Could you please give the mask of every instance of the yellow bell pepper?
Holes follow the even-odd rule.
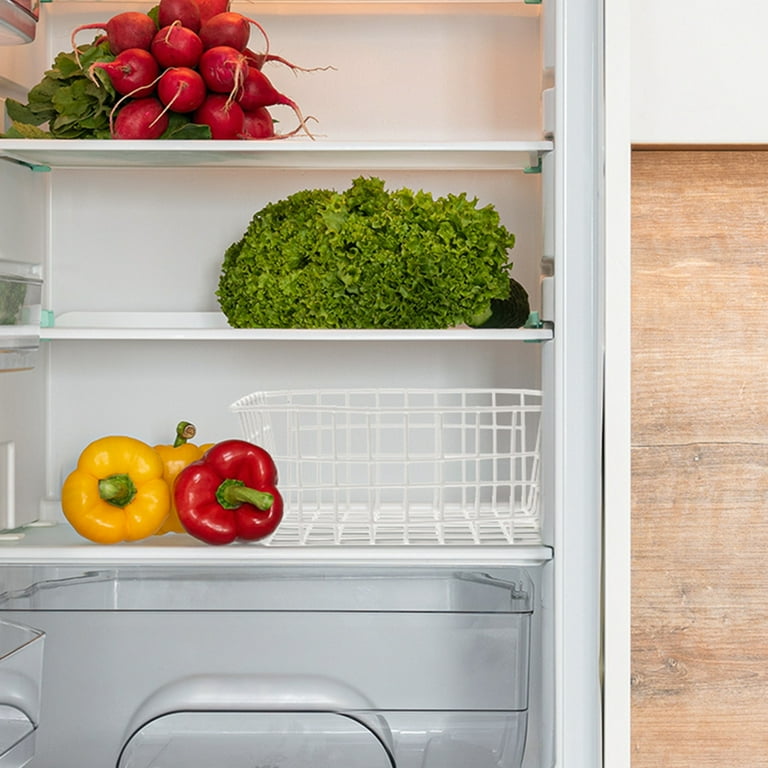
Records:
[[[176,429],[176,439],[172,445],[157,445],[153,448],[160,456],[164,465],[163,476],[171,492],[171,505],[169,514],[165,521],[156,534],[163,535],[170,532],[179,533],[185,533],[185,529],[179,519],[175,503],[173,499],[173,488],[176,477],[183,469],[194,461],[199,460],[214,443],[210,443],[199,446],[186,442],[195,436],[196,432],[195,426],[188,422],[180,422]]]
[[[80,535],[92,541],[104,544],[138,540],[154,534],[166,520],[171,506],[171,496],[169,488],[163,477],[163,461],[157,452],[149,445],[133,437],[111,436],[95,440],[84,449],[78,460],[77,466],[66,479],[62,487],[61,502],[65,517]]]

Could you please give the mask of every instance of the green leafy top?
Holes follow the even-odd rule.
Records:
[[[110,138],[109,113],[118,98],[107,75],[98,68],[94,70],[94,80],[87,76],[89,66],[96,62],[112,61],[114,57],[110,52],[108,42],[79,46],[78,55],[74,52],[61,52],[56,56],[52,67],[44,73],[42,80],[29,91],[27,104],[23,105],[11,99],[6,100],[6,108],[13,125],[4,136],[8,138],[34,138],[44,136],[51,138]],[[40,127],[47,124],[47,132]]]
[[[491,300],[509,296],[508,250],[514,246],[514,236],[501,224],[494,206],[478,207],[477,201],[462,194],[435,198],[428,192],[404,189],[388,192],[380,178],[358,178],[344,191],[304,190],[266,206],[255,214],[243,238],[226,250],[217,293],[222,310],[233,327],[353,328],[445,328],[460,324],[488,309]]]
[[[110,115],[121,97],[116,93],[109,77],[100,67],[93,70],[93,79],[88,75],[89,67],[96,62],[110,62],[116,57],[110,52],[108,41],[98,42],[98,38],[91,44],[80,46],[77,52],[61,52],[56,56],[52,67],[45,71],[43,78],[29,91],[26,105],[12,99],[6,99],[6,110],[13,124],[5,134],[0,134],[4,138],[111,139]],[[160,138],[167,139],[210,139],[210,127],[191,123],[189,115],[171,114],[167,131]]]

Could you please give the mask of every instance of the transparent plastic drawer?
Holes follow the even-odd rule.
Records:
[[[40,340],[40,328],[42,281],[39,267],[31,264],[0,259],[0,371],[9,370],[21,370],[33,367]]]
[[[298,713],[266,712],[245,713],[237,712],[185,712],[170,714],[150,723],[131,739],[120,759],[119,768],[175,768],[180,765],[190,768],[208,768],[214,764],[232,768],[251,768],[255,765],[288,766],[295,768],[392,768],[393,764],[388,748],[368,728],[353,717],[335,713],[310,712]]]
[[[19,768],[27,763],[34,754],[34,739],[40,716],[41,687],[44,633],[38,630],[6,621],[0,621],[0,768]]]
[[[118,768],[209,768],[214,765],[241,768],[267,766],[273,768],[443,768],[516,768],[521,763],[525,738],[526,713],[371,712],[354,710],[345,712],[191,712],[171,713],[149,723],[135,734],[122,752]]]
[[[379,768],[519,768],[526,738],[534,581],[523,567],[507,567],[491,574],[440,567],[397,569],[373,566],[275,568],[251,563],[246,567],[210,566],[86,568],[73,566],[10,566],[0,570],[0,614],[42,626],[54,640],[46,652],[46,687],[56,695],[57,738],[70,750],[78,749],[76,733],[66,720],[66,712],[77,712],[100,736],[100,744],[88,743],[91,762],[129,768],[225,765],[229,768],[327,766]],[[83,655],[79,630],[88,626],[88,654]]]

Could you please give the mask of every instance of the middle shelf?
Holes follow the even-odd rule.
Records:
[[[67,312],[56,317],[54,326],[41,329],[42,340],[156,340],[225,341],[291,340],[364,341],[371,340],[424,341],[476,341],[480,340],[511,341],[545,341],[554,338],[553,330],[550,326],[510,329],[480,329],[461,327],[440,330],[420,329],[290,329],[270,328],[236,329],[230,327],[221,312]]]

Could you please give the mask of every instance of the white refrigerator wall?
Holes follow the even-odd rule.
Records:
[[[35,369],[10,373],[0,373],[0,444],[12,442],[15,465],[13,499],[5,502],[0,510],[0,528],[15,527],[38,517],[41,488],[45,488],[46,420],[47,411],[46,376],[47,369],[44,351],[35,354],[37,365]],[[3,161],[0,168],[0,258],[12,261],[43,263],[48,249],[48,193],[47,180],[44,174],[31,173],[28,168]]]

